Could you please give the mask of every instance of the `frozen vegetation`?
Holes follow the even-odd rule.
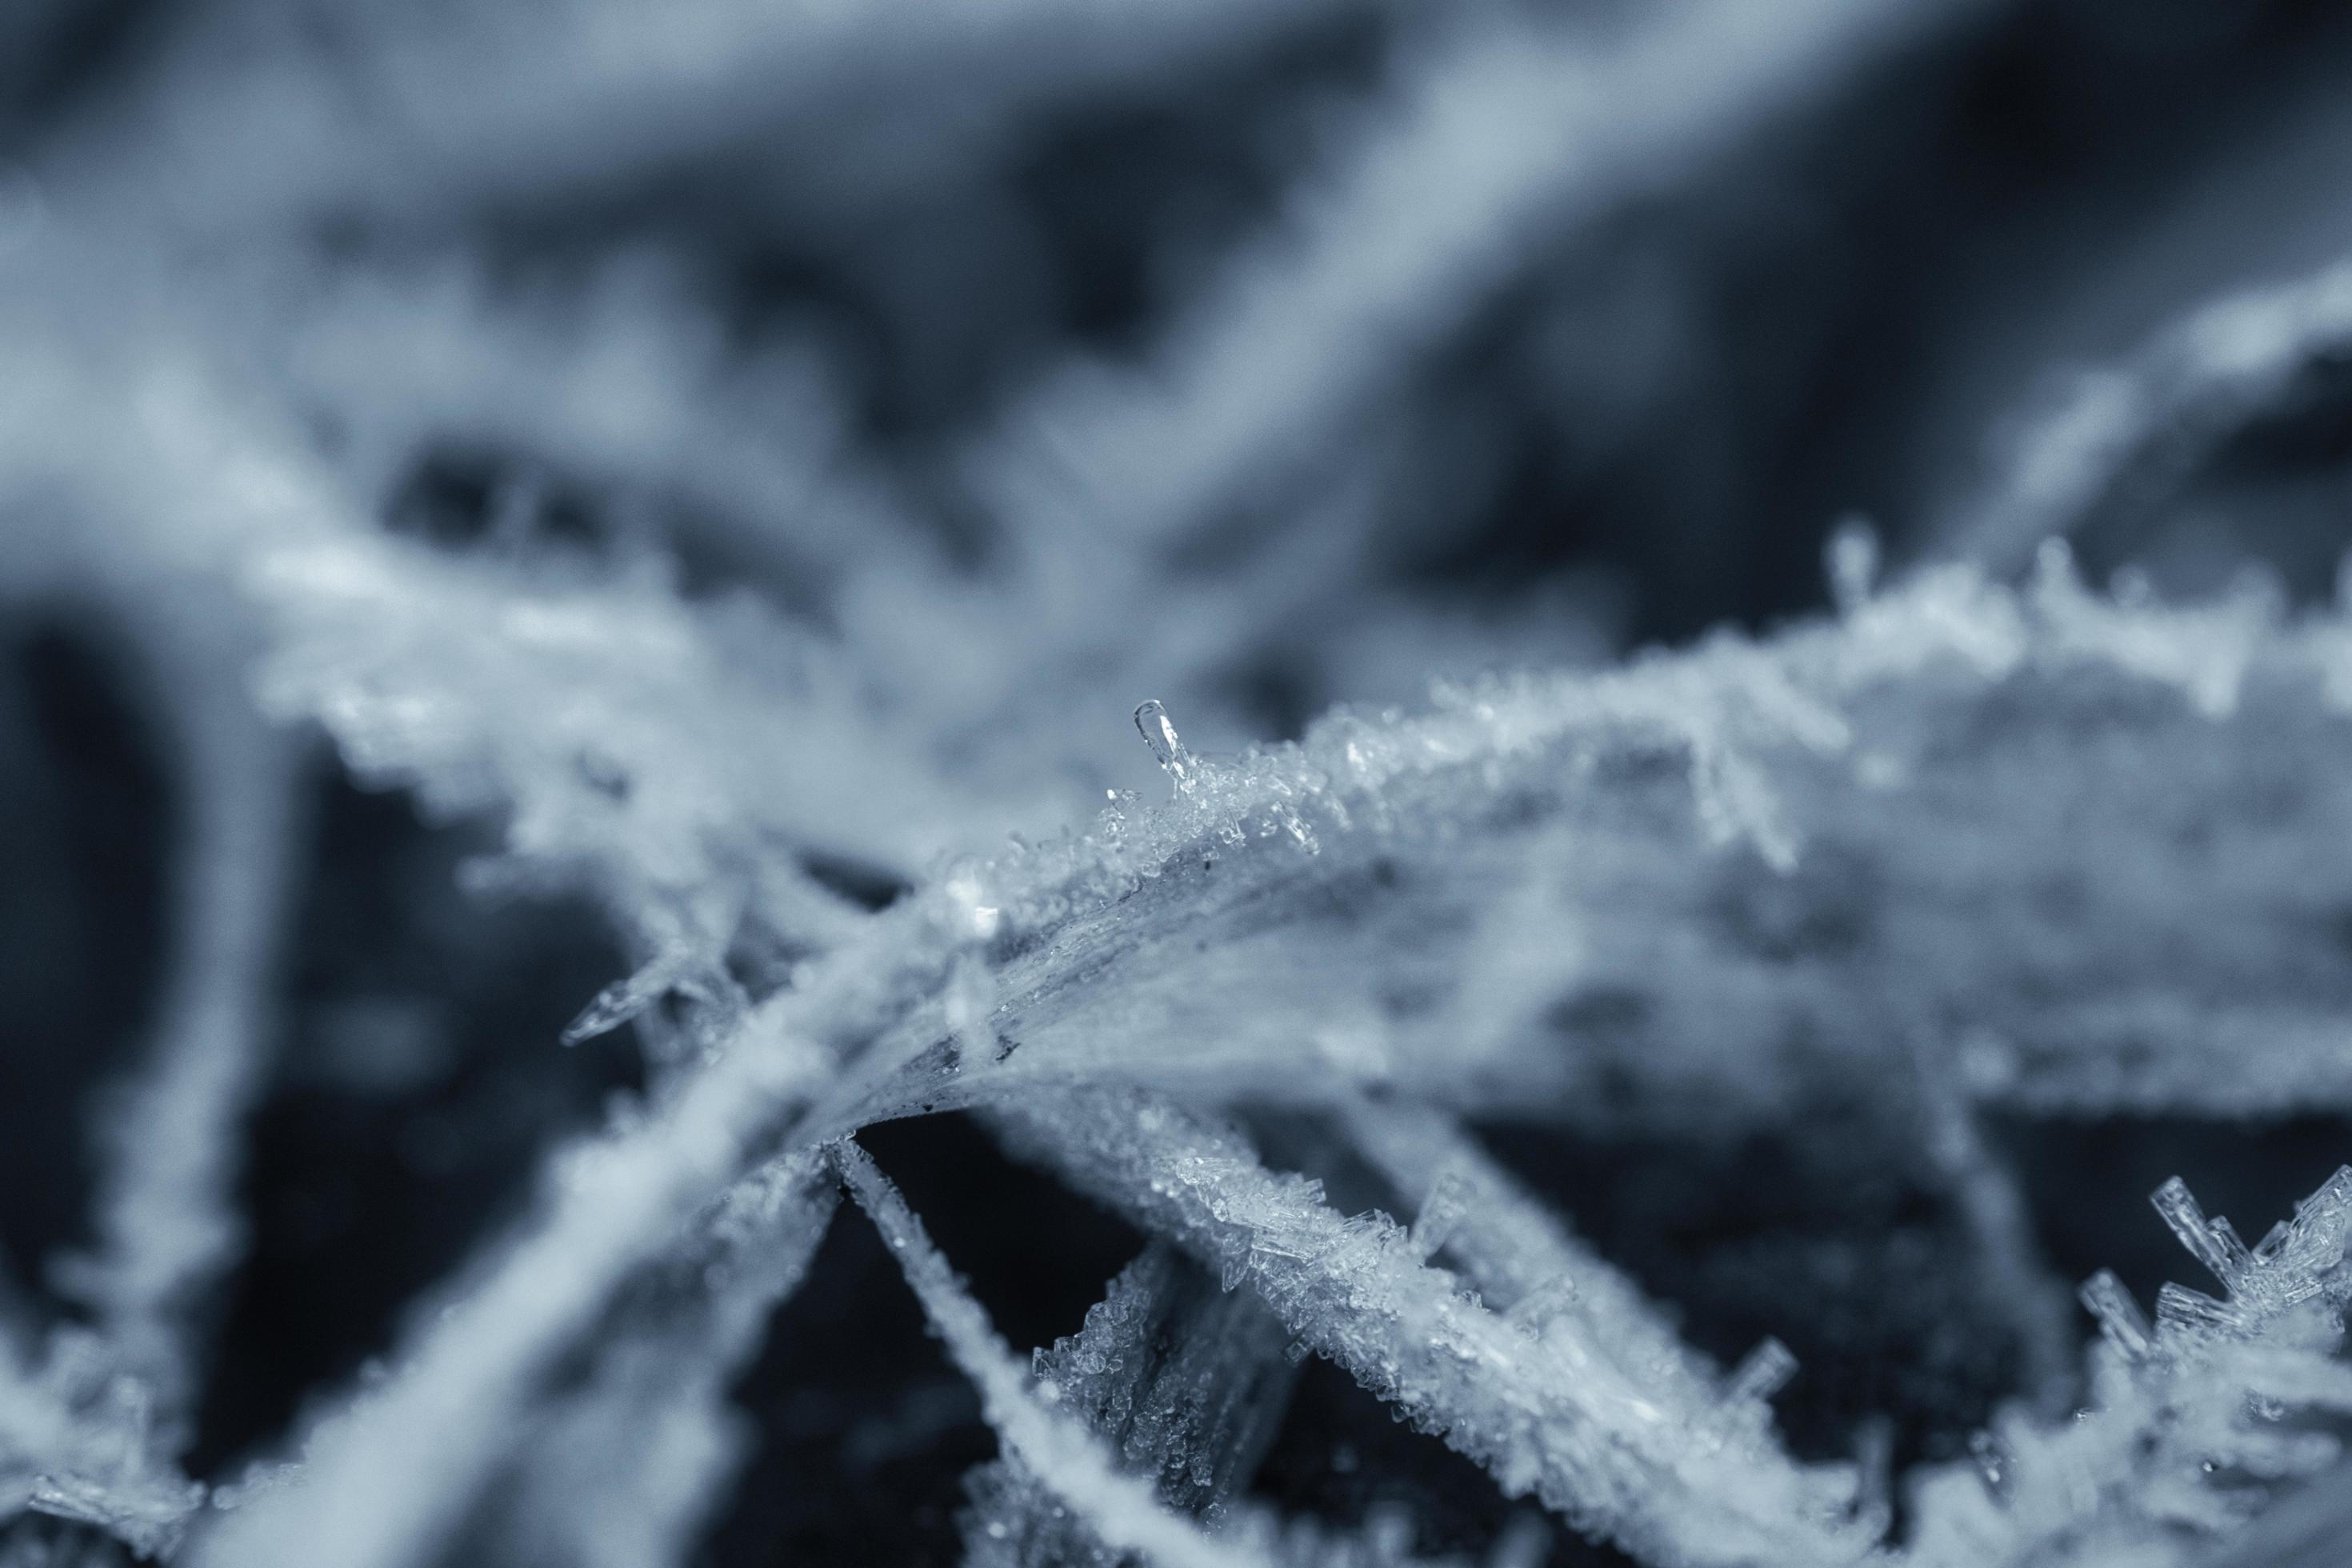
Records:
[[[1330,0],[959,0],[805,5],[215,0],[86,18],[40,0],[0,18],[0,614],[97,645],[170,789],[153,968],[136,1018],[7,1037],[14,1220],[53,1177],[77,1216],[0,1234],[0,1567],[394,1568],[884,1561],[905,1545],[758,1540],[747,1498],[828,1503],[780,1443],[957,1470],[959,1508],[924,1541],[975,1567],[1370,1568],[1640,1562],[1656,1568],[2315,1568],[2342,1560],[2352,1373],[2352,572],[2342,574],[2352,227],[2323,214],[2346,31],[2275,6],[2219,37],[2168,5],[2147,42],[2113,6],[1874,0],[1339,5]],[[1944,346],[1832,375],[1874,323],[1847,310],[1946,232],[1914,208],[1883,263],[1843,255],[1906,157],[1968,192],[1967,85],[2014,56],[2175,92],[2206,54],[2235,63],[2166,162],[2197,231],[2127,224],[2093,126],[2054,202],[2118,233],[2084,252],[2041,208],[1986,217],[1998,243],[1907,303]],[[1917,1211],[1891,1250],[1801,1234],[1821,1278],[1749,1274],[1737,1345],[1619,1243],[1644,1182],[1686,1185],[1759,1139],[1835,1173],[1875,1161]],[[2024,1157],[2048,1128],[2239,1125],[2342,1133],[2283,1212],[2214,1215],[2175,1177],[2134,1223],[2181,1248],[2152,1300],[2107,1269],[2071,1278],[2046,1219],[2120,1177]],[[394,1212],[452,1210],[413,1283],[342,1325],[326,1272],[271,1284],[282,1348],[238,1339],[281,1230],[380,1225],[273,1198],[278,1106],[399,1123]],[[1038,1345],[960,1268],[975,1210],[1044,1274],[1084,1224],[1133,1241]],[[1997,1371],[1902,1416],[1789,1346],[1831,1340],[1832,1295],[1868,1314],[1881,1362],[1988,1359]],[[11,977],[74,937],[31,747],[0,779],[20,817]],[[919,1312],[953,1390],[774,1388],[888,1311]],[[319,913],[361,794],[400,802],[407,860],[359,915]],[[469,1041],[454,976],[479,976],[499,1121],[396,1110]],[[467,921],[470,910],[561,911],[594,978],[567,991]],[[1879,466],[1774,466],[1807,397]],[[1607,1162],[1597,1183],[1523,1156],[1538,1148],[1673,1151],[1680,1174]],[[1045,149],[1111,165],[1079,217],[1043,198]],[[984,1135],[935,1214],[899,1154]],[[1405,1430],[1311,1444],[1300,1412],[1370,1406]],[[238,1357],[308,1375],[236,1427]],[[1527,552],[1514,509],[1551,507],[1601,542]],[[40,734],[44,687],[20,670],[0,692],[8,742]],[[404,931],[446,921],[435,981],[402,978]],[[84,940],[129,976],[139,940],[118,921]],[[2208,164],[2260,171],[2262,202],[2190,176]],[[1807,1377],[1840,1389],[1799,1426],[1780,1407]],[[1457,569],[1469,539],[1518,582]],[[1124,268],[1126,303],[1070,302]],[[1886,515],[1839,518],[1847,482]]]

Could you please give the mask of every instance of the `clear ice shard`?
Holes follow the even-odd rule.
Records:
[[[602,989],[563,1029],[559,1038],[565,1047],[579,1045],[646,1016],[664,998],[673,994],[697,1005],[706,1016],[707,1027],[719,1030],[737,1020],[749,1005],[749,998],[740,984],[722,969],[681,947],[661,952],[630,974]]]
[[[2273,1226],[2253,1249],[2247,1248],[2226,1218],[2207,1218],[2179,1177],[2166,1182],[2151,1199],[2183,1246],[2225,1286],[2223,1300],[2170,1283],[2159,1289],[2156,1306],[2157,1330],[2192,1334],[2245,1332],[2273,1313],[2318,1295],[2344,1257],[2348,1234],[2352,1234],[2352,1167],[2344,1167],[2298,1206],[2293,1220]]]
[[[685,968],[677,955],[663,954],[648,962],[628,976],[609,984],[600,991],[563,1029],[560,1038],[565,1046],[578,1045],[621,1026],[643,1014],[678,981]]]
[[[2101,1269],[2083,1284],[2077,1295],[2084,1307],[2096,1319],[2105,1338],[2134,1361],[2146,1357],[2151,1346],[2152,1331],[2147,1320],[2128,1290],[2110,1269]]]
[[[2310,1197],[2301,1202],[2276,1249],[2272,1268],[2281,1276],[2292,1299],[2299,1300],[2316,1291],[2321,1276],[2343,1260],[2348,1237],[2352,1236],[2352,1166],[2342,1166]]]
[[[1169,773],[1180,792],[1188,791],[1192,781],[1193,763],[1162,702],[1156,699],[1144,701],[1135,710],[1134,718],[1137,728],[1160,767]]]
[[[2158,1330],[2170,1339],[2182,1334],[2237,1333],[2243,1326],[2242,1317],[2231,1303],[2168,1281],[2159,1288],[2156,1300],[2156,1320]]]
[[[2249,1256],[2230,1227],[2210,1221],[2180,1176],[2173,1176],[2151,1194],[2151,1202],[2183,1247],[2225,1287],[2233,1290],[2243,1279]]]
[[[1416,1256],[1425,1263],[1442,1250],[1462,1223],[1474,1196],[1471,1177],[1457,1163],[1441,1166],[1410,1228],[1410,1237]]]

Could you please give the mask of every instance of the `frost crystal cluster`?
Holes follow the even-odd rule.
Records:
[[[2339,216],[2352,27],[2303,6],[1940,0],[204,0],[175,6],[26,0],[0,21],[0,1568],[586,1568],[959,1561],[975,1567],[2315,1568],[2352,1560],[2352,227]]]

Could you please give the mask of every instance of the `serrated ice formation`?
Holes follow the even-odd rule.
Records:
[[[1926,1],[922,0],[914,5],[208,0],[168,7],[28,0],[0,14],[0,1568],[733,1568],[782,1562],[1070,1568],[2336,1568],[2352,1559],[2352,226],[2339,217],[2352,25],[2316,7]]]

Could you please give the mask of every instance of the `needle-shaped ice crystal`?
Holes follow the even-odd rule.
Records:
[[[2156,1300],[2156,1321],[2159,1331],[2168,1342],[2218,1333],[2233,1336],[2244,1327],[2242,1317],[2231,1303],[2168,1281],[2159,1287]]]
[[[1800,1367],[1797,1358],[1777,1337],[1768,1336],[1757,1344],[1727,1376],[1724,1387],[1725,1404],[1768,1403],[1793,1377]]]
[[[1475,1194],[1467,1173],[1458,1164],[1442,1165],[1411,1227],[1410,1237],[1416,1255],[1425,1263],[1443,1248],[1463,1219]]]
[[[2105,1338],[2133,1361],[2147,1356],[2151,1343],[2151,1328],[2136,1300],[2112,1270],[2100,1269],[2081,1286],[2078,1295],[2084,1306],[2096,1319]]]
[[[1842,521],[1833,532],[1825,550],[1825,565],[1833,601],[1843,614],[1853,615],[1868,602],[1875,587],[1881,563],[1881,548],[1875,531],[1860,517],[1851,517]]]
[[[677,981],[684,968],[677,954],[664,954],[650,961],[630,974],[604,987],[562,1030],[560,1038],[565,1046],[577,1046],[632,1021],[655,1005]]]
[[[2165,1182],[2151,1196],[2151,1202],[2184,1247],[2224,1286],[2234,1289],[2243,1278],[2249,1260],[2246,1250],[2227,1224],[2209,1221],[2184,1182],[2177,1175]]]
[[[1158,763],[1171,775],[1180,794],[1189,790],[1192,782],[1192,762],[1161,701],[1156,699],[1144,701],[1135,710],[1133,721]]]

